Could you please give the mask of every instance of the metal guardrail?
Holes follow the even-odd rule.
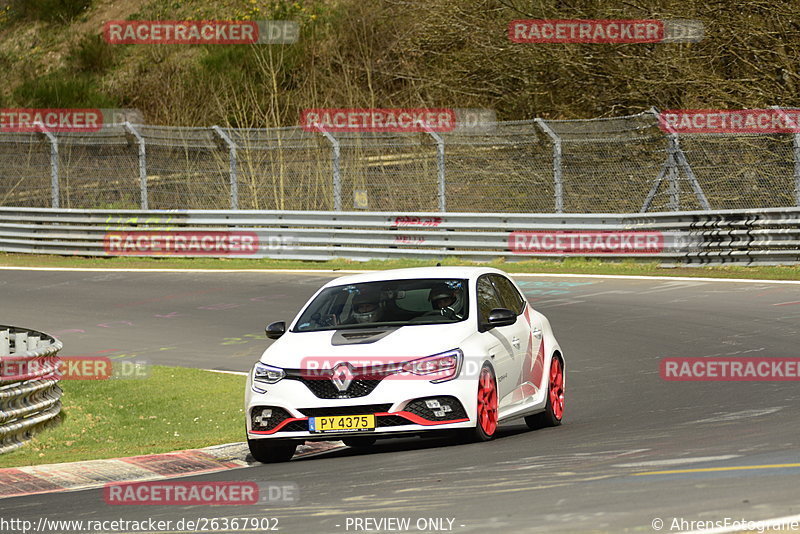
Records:
[[[11,326],[0,325],[0,454],[20,447],[35,434],[56,423],[61,411],[61,400],[62,391],[56,378],[57,354],[62,347],[62,343],[51,336],[37,331]]]
[[[714,264],[734,262],[770,264],[789,264],[800,262],[800,208],[649,213],[644,214],[539,214],[423,213],[208,210],[63,210],[36,208],[0,208],[0,251],[8,252],[92,256],[136,255],[141,256],[162,256],[166,254],[110,246],[111,238],[131,244],[139,237],[146,240],[153,235],[188,238],[205,232],[246,233],[255,237],[256,243],[249,253],[244,254],[183,248],[167,255],[174,256],[231,256],[301,260],[423,258],[458,257],[471,260],[488,260],[502,257],[511,261],[535,258],[561,258],[569,256],[584,256],[598,258],[634,258],[686,264]],[[581,248],[574,250],[518,247],[517,235],[554,240],[552,236],[573,234],[588,235],[639,232],[656,232],[660,245],[650,250],[619,250]]]

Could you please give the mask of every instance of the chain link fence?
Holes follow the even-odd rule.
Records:
[[[220,129],[220,133],[228,138],[230,143],[226,147],[228,157],[224,159],[227,182],[237,184],[238,200],[233,199],[228,207],[234,209],[283,210],[333,210],[333,158],[331,145],[323,136],[307,132],[298,127],[269,129]],[[234,167],[229,163],[236,160]]]
[[[138,207],[140,200],[140,190],[138,178],[138,162],[137,153],[130,148],[125,129],[120,126],[111,126],[89,136],[72,133],[54,134],[58,151],[58,188],[60,206],[64,208],[86,208],[89,203],[99,208]]]
[[[447,207],[449,211],[509,213],[546,213],[555,211],[556,201],[553,161],[553,145],[534,120],[487,123],[478,131],[443,134]]]
[[[267,129],[185,128],[115,123],[94,133],[0,133],[0,206],[127,209],[204,209],[426,211],[518,213],[621,213],[707,209],[743,209],[800,206],[800,134],[734,135],[665,134],[659,127],[655,109],[639,114],[608,119],[507,121],[482,124],[477,128],[447,133],[349,133],[310,132],[298,127]]]
[[[51,191],[51,169],[55,164],[57,173],[58,159],[57,154],[51,156],[51,147],[45,136],[36,134],[0,133],[0,205],[24,207],[51,207],[53,198]]]

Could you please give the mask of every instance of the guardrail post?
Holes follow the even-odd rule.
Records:
[[[237,164],[237,146],[229,136],[218,126],[213,126],[212,129],[220,138],[225,143],[229,150],[229,163],[230,185],[230,205],[232,210],[237,210],[239,206],[238,191]]]
[[[133,126],[130,122],[127,121],[123,123],[124,128],[136,139],[138,146],[138,162],[140,189],[140,206],[142,210],[148,210],[148,201],[146,159],[146,149],[145,140]]]
[[[338,140],[317,123],[313,125],[331,144],[332,148],[333,184],[333,191],[334,211],[341,211],[342,207],[341,190],[340,159],[340,145]]]
[[[563,191],[562,156],[562,145],[561,138],[548,126],[544,120],[536,117],[535,123],[539,125],[542,130],[550,137],[553,143],[553,169],[555,208],[555,213],[563,213]]]
[[[10,343],[9,334],[10,334],[9,330],[0,330],[0,357],[5,356],[10,356]]]
[[[27,352],[27,346],[28,332],[17,332],[14,336],[15,341],[14,348],[14,354],[22,354]]]
[[[60,195],[59,172],[59,155],[57,138],[45,128],[44,124],[40,122],[33,123],[39,131],[48,139],[50,146],[50,159],[51,181],[51,208],[60,208]]]

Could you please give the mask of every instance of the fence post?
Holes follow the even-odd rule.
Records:
[[[232,210],[236,210],[239,208],[238,189],[237,166],[237,146],[233,141],[220,127],[216,125],[212,127],[213,130],[227,146],[229,150],[229,164],[230,186],[230,205]]]
[[[677,134],[668,134],[668,159],[670,163],[668,169],[668,174],[669,208],[672,211],[680,211],[680,192],[677,162]]]
[[[437,164],[438,186],[438,208],[440,212],[446,212],[446,179],[445,156],[445,141],[440,135],[420,120],[419,124],[425,131],[429,135],[433,138],[437,145]]]
[[[553,143],[553,173],[554,183],[555,213],[563,213],[563,185],[562,162],[562,146],[561,139],[541,118],[536,118],[535,123],[539,125],[542,130],[550,137]]]
[[[57,138],[45,128],[44,123],[37,122],[33,125],[48,139],[50,146],[50,159],[51,181],[51,208],[60,208],[60,194],[59,171],[59,154]]]
[[[793,139],[794,170],[794,181],[795,205],[800,208],[800,132],[794,134]]]
[[[711,210],[710,205],[680,145],[678,133],[667,122],[663,120],[659,112],[655,107],[651,107],[649,111],[655,118],[661,129],[667,131],[667,157],[645,200],[640,212],[644,213],[648,210],[665,176],[669,177],[668,189],[670,196],[669,208],[673,211],[679,211],[680,205],[679,170],[683,169],[688,181],[694,192],[700,206],[705,210]]]
[[[124,128],[136,139],[138,146],[138,162],[140,189],[140,206],[142,210],[148,210],[148,199],[146,161],[146,149],[145,140],[133,126],[130,122],[127,121],[123,123]]]
[[[771,106],[771,108],[775,109],[782,115],[789,125],[794,129],[793,142],[793,154],[794,166],[793,170],[794,184],[794,189],[795,205],[800,207],[800,127],[798,127],[797,123],[778,106]]]
[[[695,194],[695,196],[702,209],[707,210],[711,209],[710,205],[687,159],[685,154],[680,146],[680,141],[676,132],[674,141],[675,147],[675,161],[684,172],[688,182]]]
[[[334,211],[341,211],[342,207],[341,190],[340,159],[340,145],[338,140],[328,132],[318,123],[314,123],[314,127],[331,143],[332,147],[333,182],[333,189]]]
[[[662,120],[661,114],[657,108],[651,107],[648,111],[654,116],[660,128],[667,130],[667,158],[657,179],[648,195],[641,211],[646,211],[649,207],[661,182],[666,174],[669,180],[668,187],[669,199],[668,208],[672,211],[679,211],[680,207],[680,192],[679,181],[678,157],[681,152],[678,145],[678,137],[677,133],[666,121]]]

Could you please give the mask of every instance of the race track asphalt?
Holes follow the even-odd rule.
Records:
[[[561,427],[529,432],[521,420],[502,424],[499,438],[489,443],[461,445],[415,438],[385,441],[367,450],[344,449],[315,457],[197,477],[192,480],[247,480],[297,483],[300,492],[298,504],[268,507],[107,506],[99,490],[0,499],[0,518],[85,520],[90,519],[195,519],[201,517],[276,517],[281,533],[386,531],[355,529],[355,518],[411,517],[411,532],[655,532],[653,520],[664,521],[660,532],[691,531],[690,521],[750,521],[800,514],[800,398],[797,382],[671,382],[660,379],[659,362],[664,357],[737,356],[800,357],[800,285],[662,280],[635,280],[518,276],[532,305],[549,317],[567,358],[568,379],[565,423]],[[57,335],[64,343],[63,355],[111,355],[162,364],[226,370],[248,370],[268,342],[262,334],[265,323],[292,317],[306,298],[334,274],[57,272],[0,271],[0,323],[26,326]],[[422,517],[452,519],[452,530],[417,530],[415,522]]]

